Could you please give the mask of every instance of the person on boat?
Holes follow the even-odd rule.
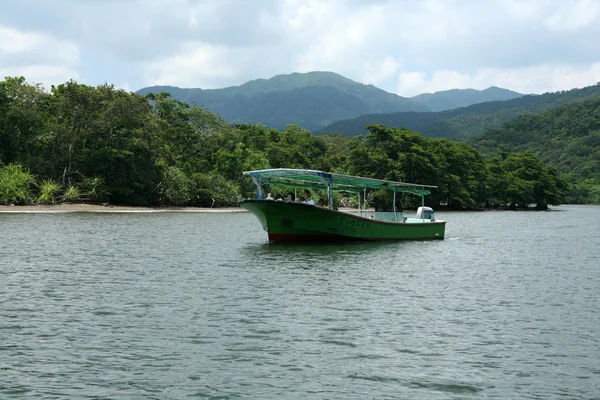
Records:
[[[271,194],[272,193],[268,193],[267,198],[266,196],[266,200],[274,200],[274,199]]]
[[[308,189],[304,190],[304,200],[301,202],[305,204],[316,205],[316,204],[315,200],[311,198],[311,192]]]
[[[295,194],[293,192],[290,192],[287,194],[286,201],[295,201]]]

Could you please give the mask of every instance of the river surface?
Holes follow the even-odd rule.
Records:
[[[153,214],[0,214],[0,399],[173,399],[196,398],[221,399],[585,399],[600,398],[600,206],[561,206],[550,212],[487,212],[437,213],[437,217],[448,221],[445,241],[324,245],[270,245],[257,220],[250,214],[157,213]]]

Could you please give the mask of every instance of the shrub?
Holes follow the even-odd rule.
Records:
[[[55,195],[58,191],[60,189],[60,185],[53,180],[49,179],[47,180],[43,180],[41,184],[38,186],[39,190],[39,194],[37,200],[38,202],[46,204],[51,204],[55,202]]]
[[[193,200],[193,204],[197,206],[210,207],[217,206],[232,206],[237,204],[241,199],[240,190],[239,185],[229,181],[217,174],[208,174],[196,173],[191,176],[191,189],[194,196]]]
[[[75,202],[80,200],[81,194],[80,190],[75,186],[69,186],[65,193],[63,194],[62,199],[63,201],[68,202]]]
[[[185,173],[178,168],[173,166],[167,166],[163,173],[163,179],[159,184],[159,201],[161,205],[177,206],[189,204],[190,200],[189,180]]]
[[[26,204],[32,202],[31,188],[35,183],[34,176],[29,171],[24,169],[21,165],[15,164],[10,164],[0,169],[0,204]]]
[[[110,194],[104,184],[104,178],[96,176],[92,178],[84,178],[84,184],[88,190],[86,194],[91,200],[98,201],[102,201],[108,198]]]

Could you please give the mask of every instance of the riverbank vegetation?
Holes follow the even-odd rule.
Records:
[[[70,81],[45,91],[41,86],[26,83],[23,78],[7,78],[0,82],[0,204],[20,204],[88,201],[132,205],[197,206],[214,207],[235,205],[241,198],[254,196],[254,184],[241,173],[247,170],[270,168],[306,168],[439,186],[428,199],[428,204],[456,209],[491,207],[522,208],[535,205],[540,209],[569,200],[569,185],[555,168],[544,163],[531,151],[505,152],[487,158],[465,142],[426,138],[407,129],[388,128],[382,125],[369,125],[369,134],[350,139],[341,135],[316,136],[293,124],[280,131],[261,125],[230,125],[220,117],[200,107],[191,107],[164,94],[151,94],[145,97],[106,85],[93,87]],[[420,199],[407,197],[402,200],[405,207],[415,206]]]

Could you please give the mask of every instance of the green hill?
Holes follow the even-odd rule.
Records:
[[[331,72],[310,72],[276,76],[269,79],[261,79],[250,81],[240,86],[209,90],[197,89],[184,89],[167,86],[155,86],[138,90],[139,94],[167,92],[174,98],[192,105],[196,104],[216,113],[232,123],[260,123],[282,130],[287,124],[297,124],[309,130],[319,129],[337,120],[350,118],[367,113],[403,111],[426,111],[425,106],[415,103],[408,99],[386,92],[371,85],[361,84]]]
[[[479,150],[485,155],[492,156],[504,152],[515,152],[529,150],[536,154],[545,162],[555,167],[561,172],[567,174],[573,186],[570,202],[591,202],[600,203],[600,98],[582,101],[554,108],[544,112],[520,117],[497,128],[488,131],[482,135],[468,139],[467,143]]]
[[[536,95],[528,95],[504,101],[494,101],[476,104],[466,107],[438,112],[400,112],[396,113],[364,115],[356,118],[337,122],[322,129],[319,133],[333,132],[350,136],[365,133],[364,127],[371,124],[381,123],[389,127],[406,127],[427,137],[450,138],[465,138],[478,135],[489,129],[495,128],[520,116],[540,112],[563,105],[583,100],[592,99],[600,97],[600,84],[579,89]]]
[[[425,106],[430,111],[436,112],[468,106],[474,104],[493,101],[501,101],[516,98],[523,96],[522,94],[509,90],[493,86],[484,90],[464,89],[455,89],[443,91],[439,91],[432,94],[428,93],[417,95],[410,99]]]
[[[430,111],[456,107],[491,100],[501,100],[519,95],[518,93],[498,88],[490,88],[483,91],[471,90],[453,90],[421,95],[411,98],[406,98],[384,91],[374,86],[358,83],[332,72],[311,72],[278,75],[268,79],[259,79],[247,82],[242,85],[220,89],[185,89],[169,86],[154,86],[141,89],[137,93],[142,94],[168,92],[173,98],[191,105],[198,105],[218,114],[229,122],[236,123],[259,123],[282,130],[287,124],[295,124],[312,131],[318,130],[337,121],[356,117],[366,114],[408,111]]]

